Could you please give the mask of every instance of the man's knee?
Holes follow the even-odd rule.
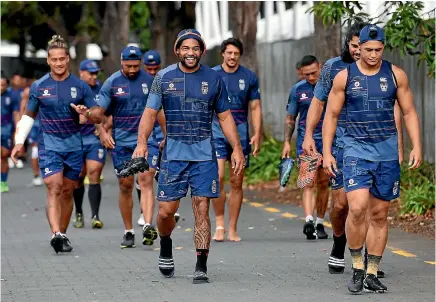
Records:
[[[243,180],[243,175],[231,175],[230,177],[230,181],[231,189],[234,190],[242,190]]]
[[[163,220],[169,219],[173,218],[177,210],[177,208],[172,205],[171,202],[167,202],[165,203],[160,203],[159,206],[158,216]]]
[[[374,224],[380,227],[383,227],[387,222],[387,218],[389,207],[389,203],[385,201],[380,201],[380,203],[376,206],[369,209],[368,210],[370,218],[370,223]]]
[[[100,182],[101,168],[99,167],[91,167],[93,168],[89,169],[87,173],[90,183],[95,184],[101,183]]]
[[[153,168],[153,171],[149,171],[142,173],[141,172],[138,176],[138,182],[141,189],[153,188],[154,175],[155,173]]]
[[[350,203],[349,206],[348,217],[352,219],[355,223],[364,223],[365,221],[367,208],[361,204],[357,203]]]
[[[50,182],[46,182],[46,185],[49,197],[50,196],[61,196],[59,195],[63,194],[63,187],[61,182],[49,181]]]
[[[131,176],[127,178],[119,179],[119,185],[120,193],[123,194],[131,194],[133,191],[134,182],[132,176]]]

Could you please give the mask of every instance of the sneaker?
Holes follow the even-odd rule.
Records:
[[[62,246],[62,252],[71,252],[73,249],[72,245],[71,247],[71,242],[69,240],[66,235],[61,235],[63,239]]]
[[[197,270],[194,272],[193,283],[194,284],[208,283],[209,281],[209,277],[208,279],[207,272],[205,272],[207,271]]]
[[[384,271],[378,270],[377,273],[377,278],[382,279],[380,278],[385,278],[385,274]],[[364,262],[365,272],[367,268],[367,249],[365,249],[364,258]]]
[[[387,287],[381,283],[375,275],[371,274],[367,274],[363,282],[364,291],[366,292],[379,293],[383,293],[387,291]]]
[[[167,257],[159,256],[159,269],[162,274],[163,275],[167,278],[169,278],[173,277],[175,269],[175,266],[173,257]]]
[[[134,248],[136,247],[135,242],[135,235],[133,233],[129,232],[128,232],[123,236],[123,240],[121,244],[121,248]]]
[[[81,213],[77,213],[75,219],[73,221],[73,226],[76,228],[82,228],[84,227],[84,223],[83,216]]]
[[[143,157],[139,157],[137,158],[133,158],[130,160],[125,162],[123,166],[120,170],[121,171],[116,171],[117,176],[122,177],[120,178],[125,178],[132,175],[136,174],[140,172],[144,172],[149,170],[149,166],[146,159]]]
[[[92,219],[91,222],[92,228],[95,229],[101,229],[103,226],[103,224],[101,220],[95,215]]]
[[[55,233],[52,238],[50,242],[51,246],[52,246],[56,253],[57,254],[62,251],[63,247],[64,240],[61,234],[59,233]]]
[[[180,219],[180,214],[179,213],[175,213],[175,215],[174,215],[176,223],[178,223],[178,222]]]
[[[41,177],[39,176],[37,176],[33,178],[32,182],[33,186],[39,186],[43,185],[43,181]]]
[[[11,158],[9,156],[8,161],[8,165],[10,169],[13,169],[15,166],[15,164]]]
[[[9,192],[9,188],[6,182],[1,182],[0,189],[1,189],[1,193],[5,193]]]
[[[278,167],[279,168],[280,182],[281,187],[286,187],[287,184],[289,180],[293,166],[294,166],[294,159],[290,158],[283,158],[280,163]]]
[[[137,223],[139,226],[143,226],[145,225],[145,221],[142,213],[141,213],[138,219]]]
[[[145,245],[153,245],[154,240],[156,240],[158,236],[157,229],[152,225],[148,224],[143,227],[143,239],[142,244]]]
[[[316,239],[316,234],[314,222],[310,220],[304,224],[303,232],[306,236],[308,240],[312,240]]]
[[[20,159],[17,160],[16,168],[21,169],[25,168],[24,167],[24,164],[22,160]]]
[[[348,283],[348,289],[351,293],[355,294],[359,294],[361,293],[363,289],[364,275],[365,275],[364,270],[357,269],[353,269],[353,275],[351,279]]]
[[[328,239],[328,235],[325,231],[324,225],[322,224],[317,224],[316,226],[316,230],[317,238],[320,239]]]

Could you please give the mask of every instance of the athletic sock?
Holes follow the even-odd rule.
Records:
[[[8,172],[1,172],[1,182],[7,182],[8,174]]]
[[[207,249],[196,249],[197,259],[195,271],[199,270],[205,272],[207,271],[207,262],[209,250]]]
[[[99,209],[101,201],[102,194],[101,189],[101,185],[99,184],[90,184],[89,187],[88,192],[88,196],[92,213],[92,217],[96,216],[98,218]]]
[[[313,219],[314,220],[312,215],[307,215],[305,221],[307,222],[312,221],[313,223]]]
[[[338,237],[337,238],[334,234],[333,236],[334,244],[335,248],[332,251],[332,255],[330,256],[333,256],[339,259],[344,259],[344,254],[346,242],[346,237],[345,233]]]
[[[170,236],[160,236],[160,246],[161,244],[160,255],[162,257],[168,258],[172,257],[172,240]]]
[[[363,247],[362,247],[358,249],[353,249],[349,248],[352,259],[353,270],[354,269],[358,269],[363,270],[364,268],[364,266],[362,252]]]
[[[324,222],[324,218],[319,218],[317,217],[316,221],[316,225],[321,224],[322,226]]]
[[[135,234],[135,233],[134,229],[129,229],[131,230],[125,230],[125,234],[127,234],[129,232],[133,234]]]
[[[382,258],[382,256],[379,256],[368,254],[367,258],[368,260],[367,269],[366,273],[368,274],[372,274],[376,276],[377,276],[377,272],[378,270],[379,264]]]
[[[83,214],[82,206],[83,202],[84,192],[85,194],[85,189],[83,185],[73,191],[73,194],[76,211],[76,214]]]

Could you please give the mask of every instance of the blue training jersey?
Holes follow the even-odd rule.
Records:
[[[217,72],[202,64],[199,69],[192,73],[184,73],[176,63],[158,72],[154,80],[146,106],[157,111],[163,108],[166,117],[167,137],[162,159],[167,160],[194,161],[208,161],[216,158],[212,135],[212,122],[214,114],[224,112],[229,109],[229,98],[223,80]]]
[[[12,135],[15,128],[15,122],[13,116],[13,112],[20,112],[20,101],[17,96],[17,94],[12,91],[9,87],[1,96],[1,136],[11,138]]]
[[[101,143],[98,137],[94,134],[95,130],[95,125],[88,121],[87,120],[87,124],[82,125],[81,130],[83,145],[89,145]],[[91,89],[94,97],[99,93],[100,89],[100,85],[96,85],[94,86],[90,86]]]
[[[89,108],[96,106],[91,89],[88,84],[71,74],[64,81],[55,81],[49,73],[44,76],[31,85],[27,109],[32,112],[39,112],[39,117],[41,129],[41,135],[39,140],[40,148],[60,152],[69,152],[82,150],[82,140],[80,130],[79,117],[75,110],[70,106],[71,103],[84,105]]]
[[[307,114],[313,97],[314,85],[312,85],[305,80],[302,80],[292,87],[290,93],[288,101],[287,109],[287,113],[290,115],[299,116],[298,128],[297,133],[299,137],[304,137],[306,130],[306,126]],[[313,135],[313,139],[322,140],[322,127],[325,111],[323,111],[321,118],[319,122],[314,130]]]
[[[149,94],[149,90],[153,81],[153,77],[141,69],[138,74],[134,79],[130,79],[124,75],[121,71],[117,71],[106,80],[96,98],[98,104],[113,116],[113,127],[112,129],[115,142],[117,146],[127,146],[134,147],[137,143],[138,129],[141,118],[147,102],[147,98]]]
[[[319,100],[323,102],[327,102],[329,94],[331,90],[333,85],[333,81],[337,74],[342,70],[348,67],[352,63],[347,63],[342,60],[340,56],[328,60],[324,65],[321,72],[320,77],[314,90],[314,96]],[[344,143],[343,138],[346,125],[346,110],[345,104],[338,118],[336,133],[334,143],[337,147],[344,148]]]
[[[397,89],[391,65],[388,61],[383,61],[378,73],[372,76],[368,76],[361,73],[356,63],[351,64],[348,71],[348,76],[346,90],[346,122],[347,124],[344,139],[345,144],[344,151],[344,156],[352,156],[361,158],[372,161],[387,161],[398,160],[398,135],[394,115],[394,108]]]
[[[239,135],[241,140],[245,140],[249,141],[249,129],[248,122],[249,102],[255,100],[260,99],[260,93],[258,79],[255,73],[247,68],[240,66],[238,68],[235,72],[231,73],[225,72],[221,65],[218,65],[213,68],[222,78],[224,82],[230,99],[229,108],[235,121]],[[219,138],[225,138],[220,125],[217,116],[215,115],[213,123],[213,136]]]

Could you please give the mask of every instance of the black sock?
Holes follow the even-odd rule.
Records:
[[[160,236],[161,239],[160,242],[161,247],[160,252],[160,256],[168,258],[172,257],[172,240],[170,236]]]
[[[196,269],[204,272],[207,272],[207,260],[209,252],[209,250],[207,249],[196,249],[197,256]]]
[[[338,237],[337,238],[334,234],[333,237],[335,248],[336,249],[332,250],[332,256],[333,256],[339,259],[344,259],[344,255],[346,243],[347,242],[345,232],[344,234]]]
[[[83,185],[74,190],[73,194],[76,211],[76,214],[83,214],[82,206],[83,202],[84,192],[85,194],[85,189]]]
[[[101,191],[101,185],[99,184],[91,184],[89,185],[88,194],[89,200],[92,213],[92,217],[96,216],[98,218],[99,209],[101,201],[102,194]]]
[[[141,215],[143,212],[142,213],[141,203],[141,190],[139,189],[138,188],[139,185],[137,181],[135,183],[136,192],[137,190],[138,199],[141,211]]]

